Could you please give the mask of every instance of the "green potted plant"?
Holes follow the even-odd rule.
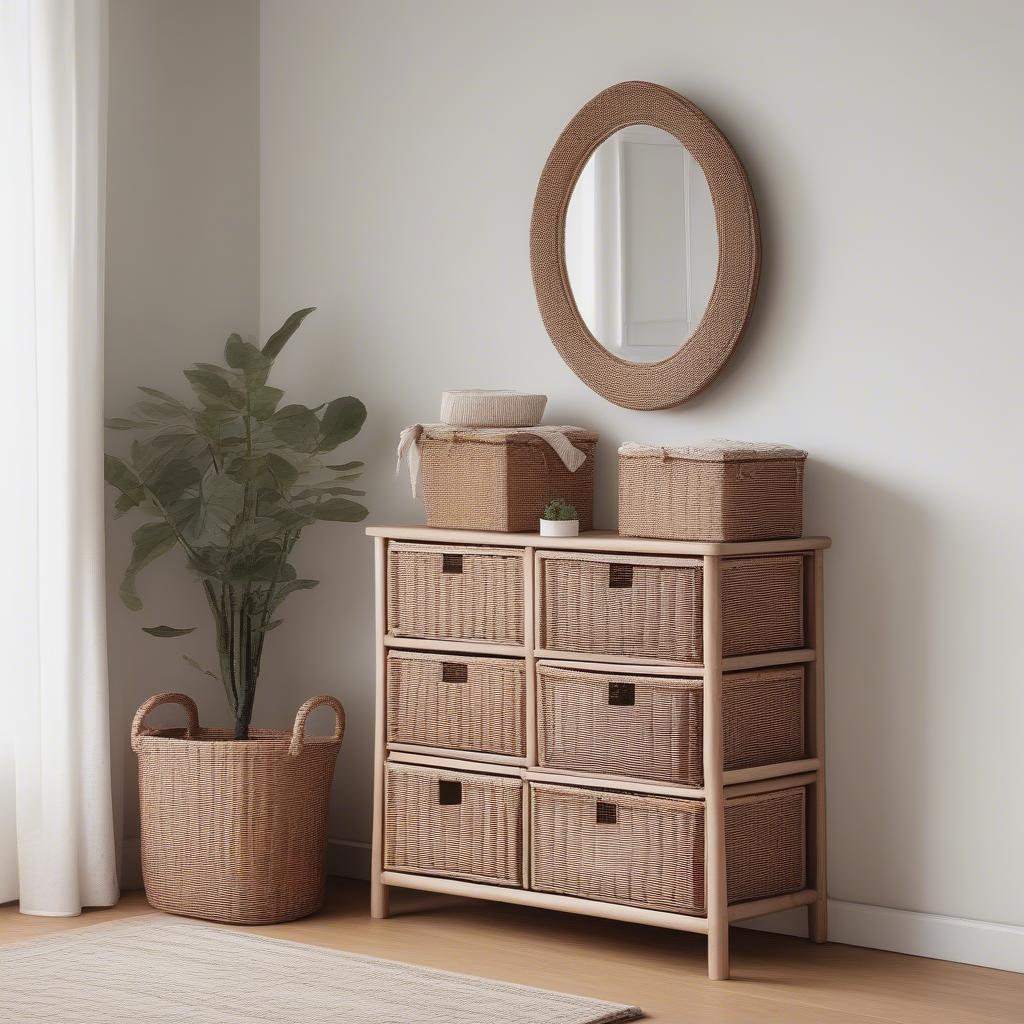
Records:
[[[108,429],[135,433],[127,458],[106,455],[105,478],[117,491],[114,516],[137,513],[147,520],[132,533],[132,552],[119,591],[129,609],[143,608],[136,584],[142,570],[165,552],[180,550],[214,620],[218,661],[216,673],[184,655],[190,666],[221,684],[235,721],[232,730],[201,729],[194,701],[182,694],[161,694],[145,702],[132,725],[132,745],[139,755],[143,868],[148,900],[160,909],[217,920],[257,923],[291,919],[317,910],[323,900],[327,799],[344,727],[344,712],[334,697],[314,697],[300,709],[292,732],[253,729],[251,723],[265,640],[281,623],[280,606],[292,594],[315,587],[318,581],[299,576],[290,557],[305,528],[319,522],[359,522],[368,514],[351,485],[364,465],[358,461],[336,462],[331,453],[359,432],[367,415],[364,405],[351,395],[315,407],[282,403],[283,392],[267,383],[276,360],[312,308],[294,312],[260,349],[234,334],[225,343],[225,366],[200,362],[183,372],[196,399],[190,403],[149,387],[129,418],[108,420]],[[145,725],[146,714],[159,703],[180,703],[188,713],[186,729],[151,729]],[[338,721],[333,737],[305,737],[305,716],[318,704],[331,705]],[[195,626],[143,626],[152,637],[171,639],[191,634]]]
[[[579,524],[577,511],[575,507],[561,499],[554,499],[545,506],[540,519],[540,532],[541,536],[560,537],[568,537],[577,536],[579,532]]]

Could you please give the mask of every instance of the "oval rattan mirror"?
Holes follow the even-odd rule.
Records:
[[[756,295],[760,263],[759,225],[752,190],[738,157],[717,127],[692,103],[664,87],[644,82],[626,82],[610,87],[585,105],[561,133],[544,167],[535,198],[531,228],[531,265],[539,308],[549,335],[566,363],[593,390],[618,406],[642,410],[670,408],[692,398],[718,376],[742,335]],[[713,225],[699,198],[708,193],[713,211]],[[682,146],[655,146],[666,133]]]

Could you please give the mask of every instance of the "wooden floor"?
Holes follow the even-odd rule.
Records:
[[[319,914],[303,921],[251,930],[296,941],[638,1005],[659,1024],[852,1024],[883,1021],[917,1024],[1024,1021],[1024,976],[907,956],[838,945],[815,946],[802,940],[733,928],[733,981],[713,983],[706,979],[705,944],[702,937],[532,909],[467,901],[397,890],[391,898],[397,917],[375,922],[368,917],[368,887],[361,882],[332,881],[327,908]],[[13,905],[0,907],[0,944],[151,912],[141,893],[127,893],[116,908],[60,919],[22,916]]]

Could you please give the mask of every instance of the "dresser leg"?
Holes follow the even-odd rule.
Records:
[[[381,882],[378,878],[374,878],[371,882],[371,917],[378,920],[387,918],[390,913],[389,902],[390,904],[390,896],[388,887]]]
[[[814,943],[823,943],[827,941],[827,901],[819,900],[807,907],[808,917],[808,936]]]
[[[716,981],[728,980],[730,976],[729,953],[729,933],[728,924],[726,923],[721,927],[708,935],[708,974],[709,980]]]

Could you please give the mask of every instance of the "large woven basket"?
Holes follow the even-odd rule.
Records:
[[[702,658],[702,564],[699,560],[651,556],[590,554],[573,552],[544,552],[540,554],[542,602],[539,635],[543,650],[581,652],[665,662],[700,663]],[[721,563],[722,645],[724,656],[800,648],[803,643],[803,560],[798,554],[760,557],[725,559]]]
[[[786,446],[718,441],[682,448],[660,448],[635,444],[623,445],[619,451],[619,533],[624,536],[722,542],[800,537],[802,531],[803,477],[806,452]]]
[[[137,712],[132,725],[131,742],[139,761],[142,866],[147,898],[152,907],[171,913],[226,923],[263,924],[294,920],[319,910],[324,900],[328,798],[346,721],[342,705],[332,696],[311,697],[298,711],[292,732],[252,729],[249,741],[234,741],[229,730],[200,728],[196,704],[183,693],[163,693],[148,699]],[[144,726],[149,711],[164,703],[179,703],[187,712],[187,728],[157,729]],[[333,708],[337,720],[333,736],[305,737],[305,722],[310,712],[323,704]]]
[[[388,624],[390,632],[397,636],[439,639],[456,639],[504,644],[522,644],[524,637],[524,573],[522,552],[514,549],[392,542],[388,545]]]
[[[538,758],[542,767],[648,779],[697,788],[703,785],[703,686],[702,679],[615,673],[560,668],[540,662],[537,667]],[[726,674],[722,678],[722,711],[725,769],[738,769],[799,759],[804,756],[804,667],[796,666]]]
[[[531,783],[531,885],[534,889],[670,912],[698,915],[705,914],[704,802]],[[725,817],[728,902],[733,903],[801,890],[805,884],[805,789],[792,789],[725,800]]]
[[[416,765],[388,762],[386,773],[384,863],[385,869],[456,878],[478,882],[512,886],[522,885],[522,813],[523,783],[517,778],[445,770]]]
[[[525,756],[525,662],[520,659],[393,651],[387,657],[387,721],[389,742],[518,756]]]
[[[482,431],[427,428],[420,437],[421,476],[427,525],[434,528],[487,530],[501,532],[536,532],[543,508],[551,499],[560,498],[576,507],[581,531],[593,528],[594,456],[598,436],[590,431],[566,430],[573,446],[587,454],[584,464],[571,473],[545,439],[525,431]]]

